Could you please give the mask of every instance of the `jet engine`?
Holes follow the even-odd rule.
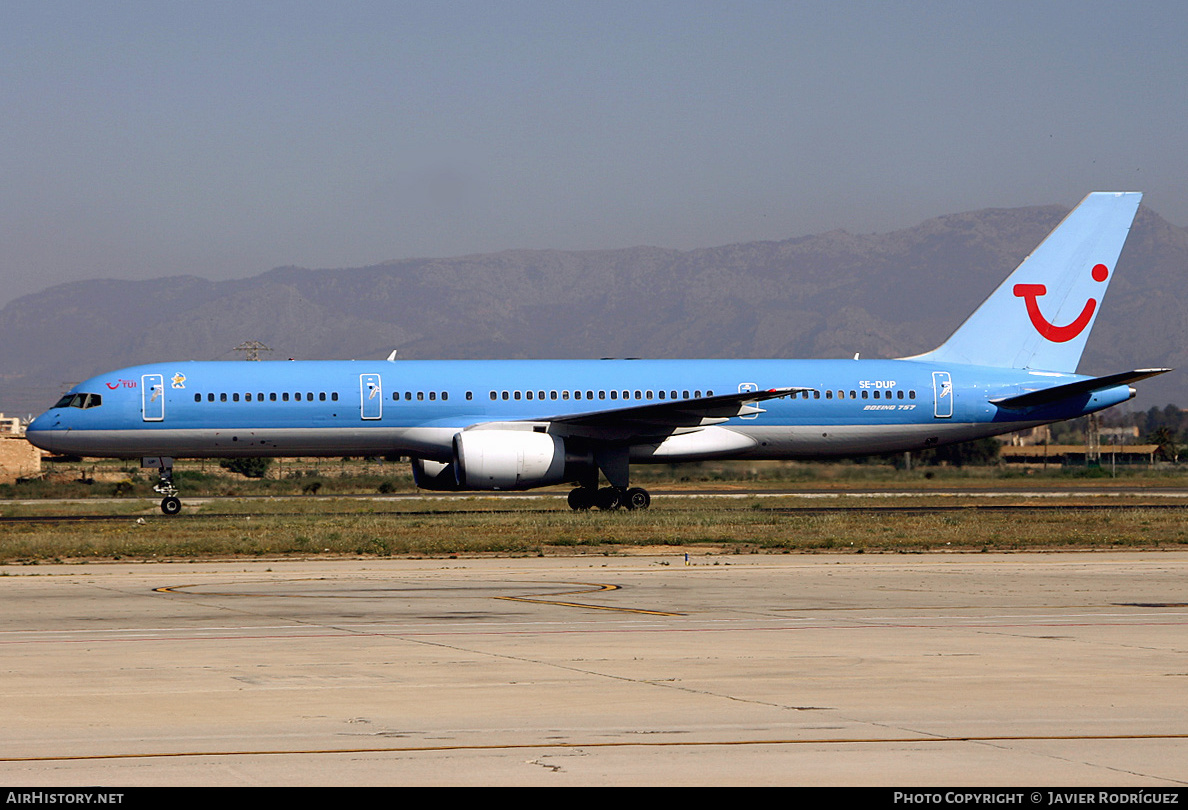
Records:
[[[412,472],[416,486],[421,489],[437,491],[459,491],[463,489],[458,483],[453,463],[445,463],[419,458],[412,458]]]
[[[564,442],[561,438],[544,433],[508,430],[474,430],[457,433],[454,438],[454,460],[452,464],[459,489],[482,490],[518,490],[557,484],[565,482],[566,459]]]

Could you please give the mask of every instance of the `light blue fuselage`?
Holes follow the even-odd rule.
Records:
[[[449,462],[454,435],[475,425],[558,433],[578,442],[591,436],[579,427],[568,431],[560,417],[746,391],[793,387],[811,390],[759,403],[758,412],[638,441],[625,440],[633,462],[693,460],[701,458],[793,459],[904,451],[994,435],[1091,413],[1129,399],[1134,391],[1124,384],[1044,406],[1010,410],[989,401],[1088,378],[1066,373],[896,360],[515,360],[505,361],[310,361],[154,363],[99,375],[72,388],[70,394],[99,394],[100,405],[55,406],[28,427],[30,441],[55,453],[112,457],[179,457],[404,455]]]

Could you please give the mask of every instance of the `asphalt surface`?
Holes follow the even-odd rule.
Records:
[[[590,785],[1183,786],[1188,778],[1188,553],[691,556],[667,556],[54,565],[0,567],[0,692],[4,708],[0,747],[0,780],[9,785]]]

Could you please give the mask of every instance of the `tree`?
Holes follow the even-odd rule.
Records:
[[[242,475],[248,478],[264,478],[272,463],[272,458],[256,457],[252,458],[241,458],[221,459],[219,463],[222,468]]]
[[[1178,449],[1175,431],[1171,427],[1165,426],[1160,426],[1149,433],[1146,438],[1146,443],[1157,445],[1156,454],[1165,461],[1176,461],[1178,456]]]
[[[999,461],[1001,444],[994,436],[981,439],[926,450],[919,452],[919,461],[924,464],[938,464],[945,463],[958,467],[966,464],[981,465],[995,464]]]

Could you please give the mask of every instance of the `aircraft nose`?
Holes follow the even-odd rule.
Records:
[[[27,440],[37,448],[52,451],[53,437],[58,433],[57,426],[57,419],[52,416],[49,411],[34,419],[26,428],[25,435]]]

